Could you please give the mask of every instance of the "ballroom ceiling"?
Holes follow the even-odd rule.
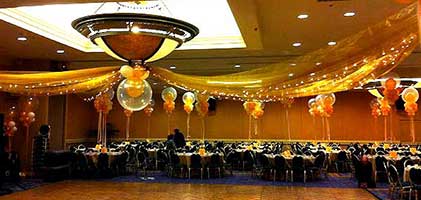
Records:
[[[329,42],[334,42],[353,34],[393,14],[407,4],[402,4],[397,0],[346,0],[342,1],[310,0],[228,0],[229,4],[247,47],[240,49],[183,50],[177,50],[165,59],[150,65],[166,67],[175,66],[174,71],[187,74],[213,75],[231,73],[259,67],[285,59],[302,55],[308,52],[327,46]],[[104,53],[85,53],[48,39],[3,21],[0,21],[0,30],[2,34],[0,38],[0,65],[6,66],[18,63],[35,63],[28,64],[25,70],[37,70],[36,64],[50,61],[61,61],[67,63],[68,69],[74,69],[122,64],[115,61]],[[102,0],[2,0],[0,4],[0,8],[11,8],[21,6],[70,3],[106,2]],[[421,64],[421,51],[416,50],[407,60],[398,67],[397,71],[403,77],[414,76],[421,77],[421,72],[418,68]],[[27,36],[27,41],[17,41],[18,36]],[[301,20],[296,17],[305,13],[309,17]],[[348,12],[354,12],[354,16],[347,17],[343,15]],[[57,54],[58,49],[64,50],[64,54]],[[293,43],[301,43],[300,47],[294,47]],[[241,67],[233,67],[237,64]]]

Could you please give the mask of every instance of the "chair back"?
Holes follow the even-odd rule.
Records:
[[[399,173],[396,167],[392,164],[390,164],[388,168],[388,177],[390,184],[399,185],[400,185],[400,180]]]
[[[414,161],[408,158],[409,159],[405,160],[404,164],[404,168],[408,167],[406,166],[414,165]]]
[[[324,164],[325,160],[325,154],[323,153],[321,153],[318,155],[317,156],[314,163],[315,167],[320,168],[322,168]]]
[[[416,185],[421,185],[421,169],[417,168],[411,168],[409,172],[409,176],[411,184]]]
[[[99,169],[107,169],[109,166],[109,158],[108,154],[104,153],[100,153],[98,156],[98,162],[97,164]]]
[[[201,156],[198,154],[192,154],[191,157],[191,162],[190,167],[193,168],[202,168],[201,160]]]
[[[303,170],[304,168],[304,158],[301,156],[294,156],[292,160],[292,169],[295,170]]]
[[[348,158],[347,155],[345,151],[341,150],[341,152],[340,150],[337,156],[338,161],[347,161]]]
[[[285,170],[286,166],[286,161],[284,157],[282,156],[277,155],[276,157],[275,155],[274,161],[275,165],[274,168],[278,170]]]
[[[214,167],[220,167],[222,166],[221,159],[220,155],[216,153],[212,154],[210,161],[209,166]]]
[[[384,163],[388,161],[387,160],[384,156],[376,156],[375,161],[376,167],[376,171],[386,171],[386,169]]]

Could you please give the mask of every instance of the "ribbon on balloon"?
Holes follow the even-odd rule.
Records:
[[[198,114],[200,118],[202,126],[202,141],[206,140],[205,139],[206,129],[206,125],[205,120],[208,115],[209,105],[208,101],[210,97],[208,95],[204,94],[196,93],[196,100],[195,107]]]
[[[287,124],[287,130],[288,136],[288,140],[291,140],[291,132],[289,116],[289,108],[291,108],[291,106],[294,102],[294,98],[285,98],[281,100],[281,102],[285,110],[285,116]]]
[[[112,90],[107,90],[107,92],[103,93],[95,98],[94,102],[94,106],[97,111],[99,115],[98,120],[97,144],[101,144],[105,147],[106,146],[107,136],[106,122],[108,113],[112,110],[112,104],[113,106],[112,100],[114,97],[114,91]]]
[[[414,116],[418,109],[417,100],[419,99],[419,95],[418,90],[411,86],[402,91],[402,98],[405,103],[404,106],[405,106],[405,110],[407,113],[410,119],[410,131],[412,142],[415,143],[416,136],[415,136],[414,117]]]
[[[124,108],[124,113],[126,117],[126,129],[125,140],[128,141],[129,141],[130,133],[130,118],[133,113],[133,111],[125,109]]]
[[[152,113],[154,110],[155,101],[152,98],[150,102],[144,109],[144,112],[147,117],[147,138],[150,138],[150,124]]]
[[[184,110],[187,114],[187,120],[186,124],[187,132],[187,139],[190,139],[190,114],[192,111],[194,107],[193,105],[195,101],[195,95],[191,92],[187,92],[182,96],[182,100],[184,104]]]
[[[166,87],[161,93],[161,98],[162,98],[164,102],[163,104],[163,108],[166,112],[168,116],[168,134],[170,134],[171,130],[171,115],[173,111],[175,108],[175,101],[177,97],[177,91],[172,87]]]

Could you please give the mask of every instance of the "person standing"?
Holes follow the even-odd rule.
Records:
[[[176,146],[178,148],[184,147],[186,144],[185,138],[183,134],[183,133],[180,132],[179,129],[174,129],[174,139],[173,139]]]

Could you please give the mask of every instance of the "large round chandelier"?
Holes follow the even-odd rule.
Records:
[[[158,60],[166,56],[182,44],[192,39],[199,33],[199,29],[195,26],[187,22],[180,20],[158,15],[130,13],[113,13],[109,14],[99,14],[82,17],[73,21],[71,26],[101,48],[109,55],[117,59],[130,63],[130,65],[141,64]]]

